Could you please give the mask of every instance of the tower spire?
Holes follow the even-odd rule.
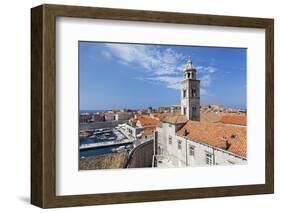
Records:
[[[190,55],[188,58],[188,63],[191,64],[192,64],[192,60]]]
[[[192,62],[191,56],[189,56],[186,64],[184,70],[184,78],[187,79],[196,79],[196,70]]]
[[[191,56],[189,56],[187,62],[186,67],[185,65],[185,70],[192,70],[196,68],[194,67],[192,61]]]

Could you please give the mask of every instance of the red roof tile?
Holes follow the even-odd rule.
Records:
[[[137,119],[140,124],[140,125],[144,127],[145,126],[159,126],[160,124],[160,122],[155,119],[152,118],[147,116],[139,116]]]
[[[234,116],[228,115],[224,115],[226,116],[222,116],[220,122],[222,123],[229,124],[233,124],[246,126],[247,125],[247,121],[246,116],[240,116],[238,115]]]
[[[176,124],[183,124],[187,122],[187,120],[186,116],[182,115],[172,115],[174,116],[169,116],[165,117],[162,121],[167,123]]]
[[[149,136],[153,135],[156,129],[157,128],[147,128],[143,130],[142,133],[143,136]]]
[[[240,126],[227,125],[220,123],[212,123],[192,121],[188,121],[178,132],[177,130],[177,135],[190,138],[192,140],[210,145],[217,148],[224,149],[228,151],[243,157],[247,157],[247,134],[246,127]]]

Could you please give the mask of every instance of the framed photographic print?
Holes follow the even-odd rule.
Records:
[[[274,98],[274,23],[273,19],[208,15],[117,9],[54,5],[42,5],[31,9],[31,97],[32,122],[31,161],[31,203],[42,208],[155,201],[259,194],[274,193]]]

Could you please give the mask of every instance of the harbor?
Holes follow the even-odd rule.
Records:
[[[133,146],[133,142],[134,140],[116,128],[98,128],[100,129],[96,129],[88,130],[86,136],[82,137],[80,135],[80,143],[79,147],[80,151],[80,158],[85,158],[100,155],[115,153],[126,151],[129,151]],[[84,132],[83,135],[85,135]]]

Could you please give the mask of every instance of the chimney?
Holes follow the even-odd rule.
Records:
[[[188,136],[189,132],[188,133],[187,129],[184,129],[184,136]]]
[[[229,140],[225,137],[222,138],[222,139],[224,143],[223,148],[223,149],[228,150],[230,148],[231,144],[230,142],[229,144]]]

